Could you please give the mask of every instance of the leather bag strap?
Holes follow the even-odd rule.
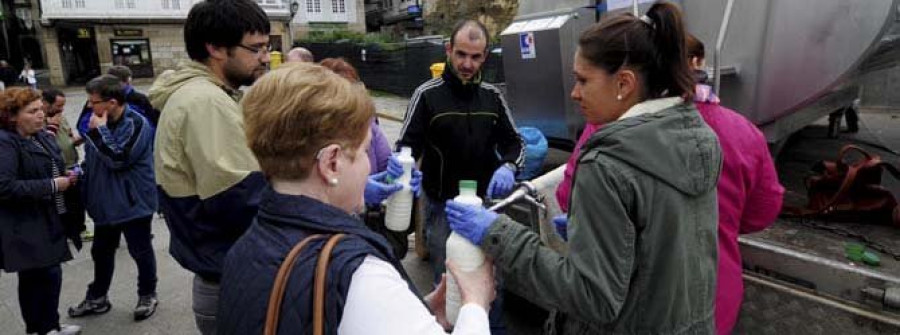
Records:
[[[270,294],[264,328],[264,335],[275,335],[278,329],[281,307],[288,280],[297,258],[304,247],[314,240],[321,238],[324,235],[316,234],[307,237],[295,245],[288,254],[279,268]]]
[[[336,234],[329,239],[323,248],[317,262],[314,284],[313,335],[324,335],[325,303],[325,290],[328,267],[332,251],[345,234]]]

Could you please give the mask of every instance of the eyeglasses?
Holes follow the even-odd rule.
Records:
[[[265,46],[256,47],[246,46],[241,44],[237,44],[237,47],[239,47],[256,54],[257,56],[261,56],[265,54],[269,54],[272,50],[272,46],[269,44],[263,45]]]

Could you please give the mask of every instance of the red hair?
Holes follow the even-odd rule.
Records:
[[[356,69],[352,65],[342,58],[327,58],[320,61],[320,65],[331,70],[341,76],[354,83],[359,82],[360,78]]]
[[[5,90],[0,93],[0,128],[11,130],[15,129],[15,123],[11,119],[20,112],[19,111],[32,102],[42,99],[42,96],[40,91],[29,88],[13,87]]]

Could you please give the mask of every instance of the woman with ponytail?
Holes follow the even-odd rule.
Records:
[[[588,29],[580,38],[574,65],[576,83],[572,95],[589,124],[605,124],[582,146],[573,182],[568,219],[569,254],[564,255],[539,244],[540,238],[527,227],[486,209],[449,202],[446,209],[451,228],[482,248],[502,273],[507,288],[552,311],[547,329],[554,334],[714,334],[713,317],[717,261],[717,213],[716,186],[723,157],[716,137],[693,105],[694,82],[685,51],[685,31],[679,7],[667,2],[657,2],[640,18],[627,14],[610,18]]]

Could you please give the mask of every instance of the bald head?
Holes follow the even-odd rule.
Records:
[[[462,41],[478,44],[482,44],[486,50],[488,39],[488,32],[485,26],[481,22],[474,20],[463,20],[456,24],[452,32],[450,42],[451,47]]]
[[[286,56],[285,62],[313,62],[314,60],[313,54],[307,49],[300,47],[291,49]]]

